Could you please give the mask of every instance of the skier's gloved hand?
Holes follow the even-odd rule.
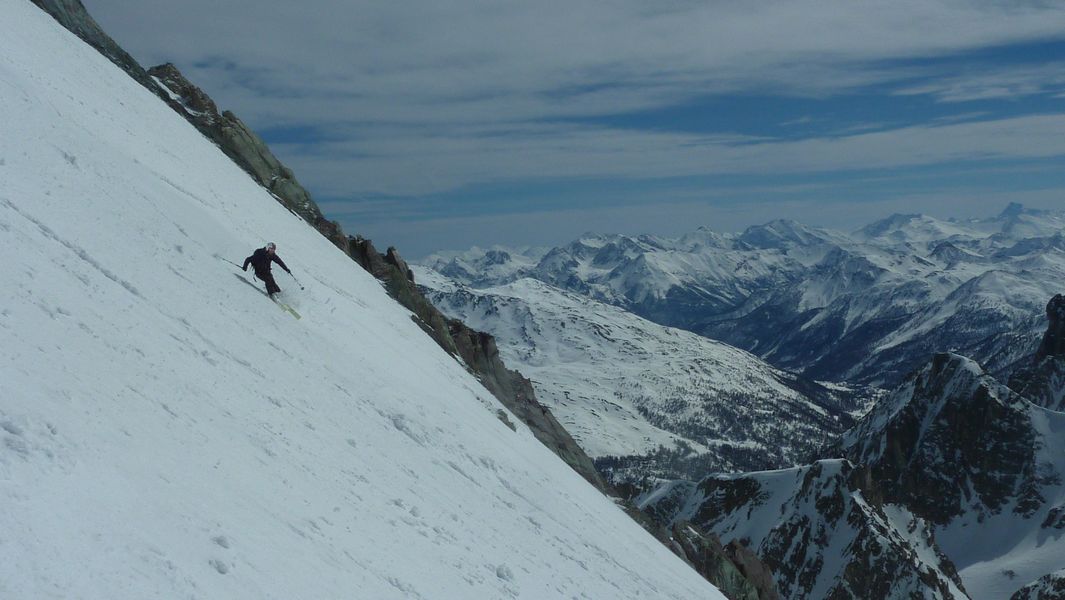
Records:
[[[246,272],[247,270],[247,266],[243,266],[242,269],[242,270]]]

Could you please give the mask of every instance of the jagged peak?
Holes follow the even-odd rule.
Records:
[[[878,480],[889,483],[885,488],[889,501],[903,503],[920,516],[942,525],[967,512],[977,515],[995,513],[1012,501],[1014,512],[1027,516],[1040,504],[1039,481],[1035,474],[1037,435],[1029,413],[1030,403],[988,375],[975,361],[954,353],[939,353],[926,365],[912,374],[902,385],[842,437],[840,455],[869,466]]]
[[[935,354],[928,363],[915,371],[891,394],[880,402],[851,430],[844,434],[843,447],[852,446],[886,431],[897,416],[907,410],[915,410],[933,421],[949,403],[971,403],[975,398],[988,399],[1004,405],[1013,399],[1008,389],[992,379],[976,361],[955,353],[944,352]],[[978,388],[984,388],[987,392],[979,395],[975,393]]]

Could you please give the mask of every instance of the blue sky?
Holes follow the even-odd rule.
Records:
[[[400,3],[324,0],[242,3],[85,0],[86,6],[114,38],[145,65],[169,61],[259,132],[312,193],[327,215],[355,231],[414,257],[436,250],[491,245],[546,245],[564,242],[586,231],[676,235],[702,225],[728,232],[779,217],[848,230],[898,211],[967,218],[990,215],[1014,200],[1036,207],[1065,207],[1065,4],[1049,2],[797,0],[784,2],[581,0],[531,2],[411,0]]]

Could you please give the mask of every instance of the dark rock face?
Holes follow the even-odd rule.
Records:
[[[758,557],[752,550],[737,540],[733,540],[725,546],[725,554],[737,568],[758,592],[759,600],[778,600],[780,596],[772,571]]]
[[[894,395],[882,402],[844,437],[839,453],[855,463],[867,464],[888,501],[906,506],[917,515],[941,526],[966,513],[988,515],[997,512],[1016,498],[1013,511],[1027,518],[1043,501],[1039,489],[1045,482],[1038,473],[1036,456],[1037,444],[1035,431],[1021,398],[985,374],[974,362],[954,354],[937,354],[930,365],[912,375]]]
[[[581,449],[548,409],[537,401],[530,381],[517,372],[507,369],[499,356],[495,340],[490,335],[470,329],[459,320],[447,318],[427,300],[415,284],[413,273],[394,248],[389,248],[383,256],[368,239],[350,238],[349,247],[352,258],[376,278],[383,282],[389,294],[401,304],[413,312],[415,321],[448,353],[459,358],[499,400],[531,429],[538,439],[557,454],[587,480],[604,492],[611,491],[596,471],[591,459]]]
[[[1036,362],[1049,357],[1065,357],[1065,296],[1058,294],[1048,303],[1046,310],[1049,323],[1047,331],[1044,336],[1035,357]]]
[[[262,139],[230,111],[220,113],[212,99],[185,78],[173,64],[167,63],[147,70],[152,86],[168,104],[211,140],[228,156],[258,183],[270,191],[279,202],[301,217],[341,249],[346,250],[347,239],[338,223],[327,220],[309,194],[299,183],[292,172],[275,157]]]
[[[764,588],[760,590],[746,575],[722,544],[716,535],[703,533],[690,523],[681,521],[674,524],[671,530],[672,540],[676,550],[691,563],[694,568],[731,600],[779,600],[779,595],[772,580],[762,580]],[[755,562],[740,563],[749,569],[765,571],[764,565],[748,551],[742,555],[744,560]],[[745,551],[741,545],[738,550],[734,548],[733,553]]]

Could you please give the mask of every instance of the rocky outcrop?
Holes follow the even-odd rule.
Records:
[[[845,461],[821,461],[805,467],[740,475],[713,475],[697,483],[671,483],[640,499],[640,506],[659,523],[677,523],[687,520],[729,542],[728,546],[749,548],[771,569],[783,598],[854,599],[899,597],[966,598],[954,565],[938,550],[928,524],[902,508],[884,505],[881,492],[873,486],[868,471]]]
[[[772,571],[749,547],[738,540],[731,540],[724,548],[726,555],[737,569],[758,592],[759,600],[778,600],[780,596]]]
[[[859,424],[845,435],[840,449],[834,453],[867,466],[885,493],[887,501],[903,505],[932,523],[943,525],[964,514],[988,516],[1009,506],[1018,516],[1028,517],[1043,503],[1039,489],[1046,483],[1037,466],[1037,435],[1023,399],[990,377],[975,362],[954,354],[937,354],[929,365],[913,374],[896,393],[879,404]]]
[[[326,219],[308,192],[297,180],[293,172],[276,158],[262,139],[230,111],[220,112],[211,98],[185,78],[172,63],[150,68],[147,73],[153,86],[167,103],[214,143],[257,182],[270,191],[278,201],[302,218],[340,248],[346,250],[347,239],[338,223]]]
[[[671,528],[671,539],[676,552],[688,560],[694,568],[712,583],[730,600],[779,600],[780,597],[773,580],[764,576],[769,570],[748,550],[739,544],[730,544],[728,548],[722,545],[719,538],[713,534],[706,534],[689,522],[679,521]]]
[[[370,240],[359,237],[349,239],[350,256],[384,285],[388,293],[402,305],[412,311],[414,321],[446,351],[460,360],[505,406],[528,426],[540,441],[550,448],[587,480],[605,492],[612,492],[596,471],[591,460],[556,419],[549,409],[537,401],[531,383],[518,372],[508,369],[500,358],[494,338],[487,334],[470,329],[459,320],[447,318],[427,300],[415,284],[413,273],[394,248],[389,247],[384,255],[378,252]]]

